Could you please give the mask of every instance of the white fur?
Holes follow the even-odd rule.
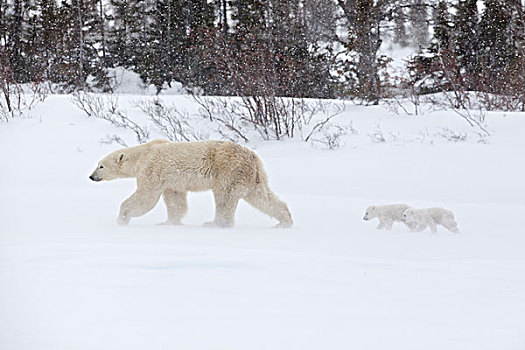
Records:
[[[460,233],[456,220],[455,222],[454,214],[449,210],[442,208],[432,208],[418,209],[408,208],[403,214],[403,221],[408,224],[412,224],[418,226],[411,231],[422,231],[426,228],[429,227],[432,233],[437,233],[437,225],[441,225],[450,231],[456,233]]]
[[[118,178],[137,178],[137,191],[122,203],[118,218],[119,224],[128,224],[131,218],[143,215],[155,207],[162,195],[168,210],[168,224],[179,224],[187,209],[186,192],[212,190],[215,198],[215,220],[208,224],[225,227],[233,226],[235,213],[239,199],[243,199],[257,209],[279,221],[279,226],[287,227],[292,225],[292,219],[286,203],[280,200],[270,189],[267,177],[259,157],[248,149],[232,142],[221,141],[175,142],[164,140],[156,140],[149,143],[116,151],[101,160],[90,178],[95,181],[110,180]]]
[[[391,230],[394,222],[402,222],[406,224],[409,228],[414,229],[413,225],[403,222],[403,214],[406,210],[410,208],[407,204],[390,204],[392,205],[369,206],[366,210],[363,220],[368,221],[377,218],[379,219],[379,224],[376,229],[382,229]]]

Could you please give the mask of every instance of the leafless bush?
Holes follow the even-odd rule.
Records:
[[[422,96],[415,85],[407,82],[405,80],[401,80],[401,84],[407,87],[397,90],[397,94],[390,96],[392,97],[385,100],[386,107],[392,112],[396,114],[401,114],[400,112],[406,115],[418,115],[422,114],[423,100]],[[407,102],[412,106],[412,111],[406,106]]]
[[[187,141],[200,140],[208,138],[207,135],[203,135],[197,132],[189,123],[190,115],[185,111],[181,111],[173,105],[171,106],[167,106],[158,98],[152,99],[154,100],[144,99],[134,103],[138,108],[147,115],[152,122],[169,140],[178,142],[183,141]]]
[[[104,144],[110,144],[116,143],[126,148],[128,147],[127,143],[118,135],[117,134],[113,134],[109,135],[109,133],[106,137],[100,140],[99,143]]]
[[[23,115],[24,112],[30,110],[39,102],[44,101],[48,94],[48,89],[39,81],[34,81],[23,86],[15,81],[11,64],[5,49],[0,48],[0,120],[8,121],[13,118]],[[29,89],[26,94],[24,91],[24,87]]]
[[[415,140],[416,141],[423,144],[426,143],[428,143],[433,144],[434,142],[432,137],[431,136],[431,135],[427,129],[421,131],[416,135]]]
[[[445,92],[433,97],[427,97],[428,101],[435,105],[452,111],[466,121],[471,127],[475,127],[479,132],[485,134],[486,136],[490,136],[490,132],[485,124],[486,112],[484,109],[475,109],[471,108],[471,98],[469,93],[464,91],[454,91],[452,92]]]
[[[100,97],[92,94],[78,92],[73,94],[72,95],[72,102],[79,108],[89,117],[101,118],[104,119],[104,115],[107,113],[105,104],[104,100]]]
[[[326,123],[321,129],[320,128],[318,134],[321,134],[311,140],[313,143],[320,144],[325,147],[331,150],[338,148],[344,147],[343,137],[349,134],[357,135],[358,133],[356,129],[351,124],[347,126],[334,125],[330,123]]]
[[[10,114],[7,109],[5,109],[0,103],[0,121],[9,121]]]
[[[40,81],[34,81],[29,84],[29,91],[30,99],[25,100],[27,108],[30,110],[40,102],[44,102],[48,96],[50,91],[47,85]]]
[[[118,98],[113,95],[108,95],[104,98],[100,95],[78,92],[72,95],[72,100],[75,105],[86,113],[87,116],[102,119],[110,122],[113,126],[130,130],[134,132],[138,142],[142,144],[148,141],[150,134],[147,128],[139,125],[128,117],[125,111],[119,109],[118,104]]]
[[[490,111],[498,110],[499,111],[525,111],[525,89],[522,85],[521,87],[516,89],[516,91],[511,94],[506,95],[502,94],[496,94],[485,92],[477,92],[476,95],[479,100],[481,104],[486,109]]]
[[[438,98],[431,101],[438,105],[443,105],[453,111],[467,122],[472,127],[476,127],[480,132],[489,136],[490,133],[484,123],[485,119],[485,114],[481,108],[477,112],[473,108],[471,101],[472,94],[466,89],[466,85],[463,81],[461,74],[457,74],[455,69],[456,63],[453,58],[447,56],[439,55],[440,61],[443,70],[444,76],[448,84],[448,89],[441,94],[442,98]]]
[[[304,107],[299,101],[272,96],[245,96],[237,98],[228,98],[206,97],[194,95],[194,100],[200,105],[202,114],[211,121],[217,122],[220,126],[219,131],[228,138],[233,139],[241,139],[246,142],[248,139],[249,130],[256,130],[264,140],[279,140],[286,136],[293,137],[298,125],[296,124],[300,123],[298,112]]]
[[[441,128],[441,130],[437,132],[436,131],[436,135],[441,137],[449,141],[454,143],[458,143],[467,141],[467,134],[463,132],[457,132],[451,129],[447,128]]]
[[[249,141],[246,135],[245,125],[238,110],[239,106],[238,102],[232,102],[230,97],[207,97],[195,94],[190,96],[199,106],[199,113],[201,117],[206,119],[213,123],[217,123],[217,132],[224,138],[236,142],[241,140],[245,142]]]
[[[386,139],[381,128],[381,125],[378,123],[371,133],[368,134],[368,135],[373,142],[378,143],[385,143],[386,141]]]
[[[489,144],[490,142],[490,136],[482,133],[477,133],[478,137],[478,138],[477,142],[481,144]]]
[[[12,68],[6,50],[0,48],[0,115],[5,121],[9,121],[9,119],[14,117],[22,112],[23,102],[23,91],[20,85],[14,81]]]
[[[241,140],[247,143],[251,131],[255,131],[263,140],[279,140],[285,137],[292,138],[298,133],[304,141],[308,141],[328,123],[335,117],[342,113],[345,108],[345,104],[337,104],[320,100],[316,101],[270,96],[245,96],[236,98],[208,97],[193,94],[192,98],[199,104],[201,116],[218,124],[218,132],[225,138],[236,141]]]
[[[346,127],[334,126],[331,120],[344,112],[346,105],[344,104],[334,104],[320,100],[319,100],[310,105],[305,104],[301,110],[301,116],[302,116],[300,125],[301,135],[303,132],[303,127],[305,130],[307,126],[311,126],[311,129],[307,135],[303,137],[304,141],[308,142],[309,139],[317,133],[321,131],[326,132],[328,126],[336,129],[340,127],[345,134],[349,132],[357,134],[357,130],[351,124]]]

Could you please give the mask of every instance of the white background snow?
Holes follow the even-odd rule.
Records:
[[[103,120],[86,118],[67,96],[51,96],[25,118],[0,124],[0,350],[119,350],[144,349],[305,350],[309,349],[426,350],[525,350],[525,187],[524,183],[525,113],[489,113],[486,120],[493,135],[488,144],[478,143],[476,135],[454,112],[438,112],[417,116],[396,116],[383,107],[350,106],[339,118],[340,123],[351,123],[360,134],[346,136],[344,148],[332,151],[298,141],[248,143],[263,160],[273,189],[288,203],[296,225],[290,230],[271,229],[275,222],[242,202],[237,213],[235,229],[202,228],[201,223],[213,219],[213,198],[208,192],[189,195],[189,213],[181,227],[155,226],[165,219],[164,204],[125,227],[116,226],[116,216],[120,203],[135,190],[132,179],[93,184],[88,178],[99,159],[120,146],[98,143],[108,133],[122,134],[133,144],[132,135],[111,127]],[[361,219],[368,204],[401,203],[419,207],[442,206],[454,211],[462,233],[453,235],[440,226],[438,233],[410,233],[402,224],[395,224],[392,231],[376,231],[377,222],[365,222]],[[444,127],[470,135],[465,143],[451,143],[435,134]],[[373,143],[369,134],[380,126],[387,142]],[[163,96],[165,100],[183,106],[191,103],[183,96]],[[121,97],[123,103],[138,97],[127,95]]]

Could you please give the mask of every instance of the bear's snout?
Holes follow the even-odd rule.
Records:
[[[95,182],[101,181],[101,179],[92,174],[92,175],[89,176],[89,180],[90,179],[93,181],[97,181]]]

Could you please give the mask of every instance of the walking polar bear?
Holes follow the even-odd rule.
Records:
[[[206,225],[225,227],[233,227],[235,213],[239,200],[243,199],[258,210],[278,220],[278,227],[290,227],[293,223],[289,209],[271,190],[260,158],[250,150],[232,142],[221,141],[172,142],[167,140],[156,140],[148,143],[115,151],[101,160],[89,178],[94,181],[112,180],[119,178],[137,178],[137,191],[121,204],[117,222],[122,225],[128,224],[131,218],[141,216],[153,209],[162,195],[167,208],[168,219],[165,224],[180,224],[187,210],[187,192],[212,190],[215,202],[215,219]]]
[[[403,222],[417,226],[417,229],[413,229],[413,231],[422,231],[426,228],[429,227],[432,233],[436,233],[438,224],[443,226],[450,231],[456,233],[460,233],[456,220],[455,222],[454,214],[449,210],[442,208],[434,208],[418,209],[408,208],[403,214]]]
[[[407,204],[392,204],[388,205],[375,205],[369,206],[366,210],[363,220],[368,221],[377,218],[379,219],[379,224],[376,229],[382,229],[391,230],[394,222],[402,222],[412,230],[414,230],[417,225],[412,223],[407,223],[403,221],[403,215],[406,210],[410,208]]]

